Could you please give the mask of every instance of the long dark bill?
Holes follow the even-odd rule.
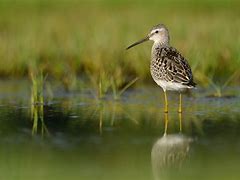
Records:
[[[134,43],[126,48],[126,50],[127,50],[137,45],[149,40],[149,37],[148,36],[143,39],[139,41]]]

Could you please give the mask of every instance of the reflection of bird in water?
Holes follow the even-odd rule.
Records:
[[[182,164],[186,158],[189,151],[190,145],[190,141],[191,143],[192,139],[182,134],[175,134],[167,135],[168,114],[165,114],[165,131],[164,136],[158,139],[155,143],[152,148],[151,157],[153,173],[155,180],[160,179],[160,175],[167,170],[171,169],[172,168],[180,168]],[[181,130],[181,116],[179,116],[180,128],[180,132]]]
[[[191,139],[183,135],[179,135],[173,134],[175,135],[166,135],[159,139],[157,141],[152,148],[151,156],[153,172],[155,179],[159,179],[160,176],[163,171],[172,168],[180,168],[183,162],[187,156],[189,150]]]
[[[151,61],[150,69],[152,77],[157,84],[163,89],[164,93],[165,103],[165,107],[164,112],[168,113],[168,104],[166,91],[170,90],[179,92],[179,113],[183,112],[182,111],[182,104],[181,91],[188,89],[194,88],[196,84],[194,83],[191,69],[186,59],[174,48],[169,45],[169,38],[170,40],[168,29],[162,24],[158,24],[152,28],[149,34],[143,39],[129,46],[127,49],[129,49],[137,45],[146,41],[150,40],[155,41],[152,48]]]

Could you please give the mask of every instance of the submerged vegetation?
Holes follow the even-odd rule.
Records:
[[[33,122],[32,130],[32,134],[36,134],[41,127],[41,135],[44,135],[46,131],[47,134],[48,132],[48,131],[45,125],[44,120],[44,98],[43,94],[44,82],[45,77],[44,79],[42,72],[38,72],[37,70],[33,71],[30,71],[30,76],[32,84],[31,89],[31,119]]]
[[[239,83],[240,48],[240,15],[237,1],[224,1],[206,0],[199,2],[188,0],[183,3],[177,0],[148,3],[147,1],[131,2],[120,0],[112,2],[107,0],[99,1],[78,1],[32,1],[22,0],[17,2],[13,1],[2,1],[0,8],[0,77],[23,77],[29,74],[29,64],[34,62],[38,68],[50,77],[61,81],[67,91],[78,86],[77,78],[81,79],[83,83],[90,82],[92,86],[96,88],[99,98],[102,98],[103,94],[110,90],[117,96],[136,78],[140,79],[139,83],[147,83],[152,81],[149,74],[150,42],[126,53],[125,47],[144,36],[151,26],[161,22],[166,24],[170,30],[172,39],[171,44],[181,51],[191,64],[195,78],[198,84],[205,86],[216,84],[224,84],[224,82],[235,84]],[[211,80],[206,80],[207,76]],[[230,77],[231,81],[227,82]]]

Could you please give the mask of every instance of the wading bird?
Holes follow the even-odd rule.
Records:
[[[174,48],[169,45],[169,39],[170,39],[168,30],[164,24],[158,24],[152,28],[149,34],[143,39],[133,44],[125,49],[129,49],[133,47],[146,41],[151,40],[155,42],[152,47],[151,58],[150,69],[151,75],[154,81],[163,89],[164,93],[165,105],[164,112],[167,113],[168,111],[168,104],[167,95],[166,91],[179,91],[179,105],[178,112],[181,113],[182,111],[182,99],[181,92],[187,89],[194,88],[196,84],[193,80],[193,77],[191,69],[186,59],[179,53],[177,49]]]

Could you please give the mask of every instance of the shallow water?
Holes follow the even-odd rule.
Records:
[[[0,180],[17,179],[21,180],[32,179],[58,180],[65,179],[105,180],[110,179],[137,179],[141,180],[164,179],[210,179],[240,179],[240,140],[240,104],[239,87],[233,87],[224,90],[234,96],[230,97],[216,98],[207,96],[213,92],[211,89],[196,89],[192,95],[184,95],[184,111],[181,117],[177,112],[178,96],[172,92],[169,96],[170,110],[168,117],[163,112],[163,102],[162,93],[159,88],[146,87],[128,91],[118,101],[114,101],[110,95],[100,101],[95,98],[93,90],[87,89],[66,93],[57,85],[52,88],[51,96],[46,92],[45,99],[46,103],[43,107],[43,118],[38,114],[37,122],[32,115],[33,107],[30,103],[30,84],[26,81],[1,81],[0,87]]]

